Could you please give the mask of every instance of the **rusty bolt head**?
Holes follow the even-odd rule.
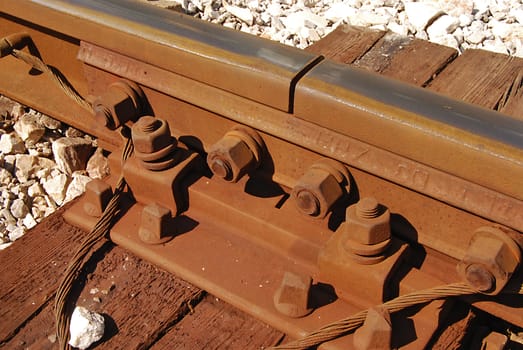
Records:
[[[175,140],[171,135],[169,126],[167,122],[163,120],[150,116],[143,116],[132,126],[132,136],[134,148],[138,153],[149,154],[155,153],[172,145]]]
[[[172,219],[171,212],[169,209],[155,203],[147,205],[142,209],[141,222],[138,232],[139,237],[144,243],[151,244],[159,244],[164,243],[172,239],[174,228],[172,225]]]
[[[519,248],[516,243],[501,230],[493,227],[483,227],[476,232],[472,238],[465,256],[458,265],[458,272],[462,278],[468,282],[471,286],[481,292],[489,294],[497,294],[508,282],[511,276],[519,265],[521,254]]]
[[[344,190],[334,175],[323,169],[311,168],[299,179],[291,194],[298,209],[301,213],[311,216],[321,218],[325,217],[332,207],[344,194]]]
[[[110,185],[100,179],[93,179],[86,185],[85,192],[83,199],[83,207],[85,212],[89,215],[95,217],[100,217],[107,206],[113,194]]]
[[[209,166],[213,173],[216,176],[227,180],[232,178],[232,171],[231,166],[227,160],[216,157],[210,161],[210,162]]]
[[[241,177],[252,169],[256,165],[256,160],[251,150],[246,143],[239,138],[226,135],[220,140],[212,146],[208,153],[207,162],[214,175],[227,181],[232,182],[237,182]]]
[[[391,349],[392,331],[392,325],[389,312],[386,309],[378,307],[373,307],[368,310],[365,320],[362,326],[354,332],[353,341],[354,348],[358,350],[383,349]]]
[[[390,211],[382,205],[378,204],[374,198],[364,198],[354,205],[347,208],[346,215],[345,232],[347,238],[360,244],[369,245],[373,245],[381,243],[391,238],[390,227]]]
[[[312,280],[310,276],[299,275],[289,272],[285,272],[280,286],[275,292],[273,301],[276,309],[284,315],[295,318],[302,317],[310,313],[312,310],[309,306],[309,297]]]
[[[130,120],[135,120],[141,112],[141,91],[136,84],[124,82],[118,82],[111,84],[105,93],[94,101],[95,116],[97,120],[110,129],[114,129]]]
[[[495,278],[492,274],[485,266],[481,264],[474,263],[466,267],[465,272],[465,278],[470,285],[477,290],[481,292],[486,292],[491,291],[494,287],[496,282]]]
[[[295,201],[297,206],[300,211],[307,215],[316,216],[320,213],[321,205],[319,200],[314,193],[304,189],[295,194]]]

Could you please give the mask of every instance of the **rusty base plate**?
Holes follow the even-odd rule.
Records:
[[[142,205],[127,200],[128,209],[111,231],[111,239],[140,257],[192,283],[225,301],[284,332],[295,339],[328,323],[347,317],[373,304],[357,305],[337,297],[332,287],[318,282],[316,278],[318,272],[315,268],[314,253],[321,244],[305,243],[311,255],[298,257],[290,251],[286,254],[278,253],[274,246],[268,243],[269,238],[260,237],[264,228],[267,234],[277,232],[275,225],[284,225],[278,222],[269,222],[262,217],[273,211],[285,212],[293,208],[274,206],[280,199],[276,198],[272,201],[246,194],[233,187],[246,185],[241,183],[227,186],[206,178],[202,178],[190,187],[190,209],[175,219],[171,234],[176,237],[165,244],[149,245],[142,242],[138,235]],[[418,349],[426,345],[438,326],[434,320],[440,317],[442,302],[434,302],[416,313],[409,310],[393,317],[393,343],[396,347]],[[274,293],[279,286],[285,270],[313,276],[313,286],[311,293],[313,312],[303,318],[291,318],[278,313],[273,304]],[[86,230],[91,230],[97,218],[86,216],[81,199],[64,215],[69,222]],[[220,211],[230,212],[229,206],[251,210],[259,215],[257,220],[249,216],[232,218]],[[324,344],[323,349],[345,349],[352,346],[352,335]],[[218,207],[210,198],[226,198],[228,203]],[[321,222],[311,222],[307,226],[321,228]],[[245,225],[246,220],[252,221],[250,226]],[[296,240],[296,249],[301,244]],[[231,192],[230,197],[223,192]]]

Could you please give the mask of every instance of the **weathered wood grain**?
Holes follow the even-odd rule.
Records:
[[[311,52],[316,53],[340,63],[348,64],[353,62],[366,53],[385,33],[381,31],[372,31],[366,28],[350,26],[340,26],[321,40],[308,47],[306,50]]]
[[[458,55],[457,51],[451,48],[413,38],[403,36],[390,32],[385,35],[367,52],[359,59],[354,62],[354,65],[383,75],[392,78],[421,87],[431,80]]]
[[[482,106],[486,108],[498,110],[516,117],[522,118],[523,105],[521,76],[523,71],[523,59],[481,50],[468,50],[445,68],[428,86],[430,90],[442,93],[467,102]],[[508,97],[504,103],[499,104],[504,100],[504,96]]]
[[[194,312],[188,315],[178,323],[162,338],[151,348],[152,350],[191,349],[262,349],[277,344],[283,337],[282,333],[224,303],[210,295],[194,308]]]

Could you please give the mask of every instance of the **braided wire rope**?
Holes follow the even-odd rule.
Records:
[[[124,177],[120,176],[116,185],[114,193],[106,208],[94,227],[85,238],[71,260],[64,274],[55,296],[55,308],[56,330],[60,349],[70,349],[67,341],[71,315],[67,307],[67,301],[75,282],[81,271],[84,263],[90,255],[94,248],[103,238],[107,236],[114,222],[120,211],[119,203],[124,193],[126,187],[126,183]],[[122,156],[122,161],[125,161],[133,153],[133,146],[130,138],[127,139]]]
[[[9,54],[31,66],[33,68],[43,73],[47,73],[51,78],[67,96],[73,100],[79,105],[88,111],[93,112],[92,105],[81,96],[58,70],[44,63],[41,59],[34,55],[15,48],[15,43],[11,42],[10,37],[5,37],[0,40],[0,45],[1,57],[5,56]]]
[[[85,262],[95,250],[94,248],[107,236],[114,222],[120,211],[120,201],[126,188],[126,181],[121,174],[117,182],[114,193],[102,215],[93,228],[81,243],[67,267],[56,291],[54,304],[56,327],[56,332],[60,349],[70,349],[68,338],[71,315],[69,311],[67,301]],[[81,96],[58,70],[46,64],[38,57],[15,48],[16,43],[12,42],[10,38],[15,38],[21,41],[26,39],[30,41],[30,37],[22,33],[0,39],[0,58],[9,54],[29,65],[40,72],[48,74],[52,79],[66,95],[82,107],[92,113],[93,111],[92,105]],[[127,137],[122,154],[122,161],[128,159],[133,151],[133,145],[130,137]]]
[[[320,344],[343,336],[360,327],[364,322],[367,316],[368,310],[363,310],[351,316],[326,325],[308,334],[302,338],[291,342],[270,348],[273,350],[301,350],[311,348]],[[469,295],[479,293],[466,283],[461,282],[439,286],[403,295],[386,302],[379,306],[383,309],[391,313],[399,311],[411,306],[427,303],[439,299],[444,299],[450,297]],[[507,290],[503,293],[523,294],[523,285],[517,289]]]

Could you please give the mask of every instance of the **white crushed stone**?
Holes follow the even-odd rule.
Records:
[[[0,102],[7,111],[1,112],[0,127],[0,250],[7,248],[14,241],[22,237],[27,230],[32,228],[62,205],[82,194],[88,181],[108,175],[108,162],[101,150],[95,152],[96,140],[49,117],[0,96]],[[58,151],[53,154],[52,145],[58,142],[60,147],[55,147]],[[63,139],[68,134],[75,137],[71,139]],[[89,163],[89,171],[85,170]]]
[[[90,311],[83,307],[77,305],[73,312],[70,323],[70,336],[69,345],[79,349],[86,349],[103,337],[105,328],[103,315]]]
[[[460,53],[469,48],[483,49],[516,56],[523,57],[523,0],[319,0],[229,0],[225,1],[217,0],[142,0],[149,3],[168,8],[177,8],[192,16],[300,48],[304,48],[319,40],[341,24],[348,24],[395,32],[401,35],[409,36],[456,48]]]

